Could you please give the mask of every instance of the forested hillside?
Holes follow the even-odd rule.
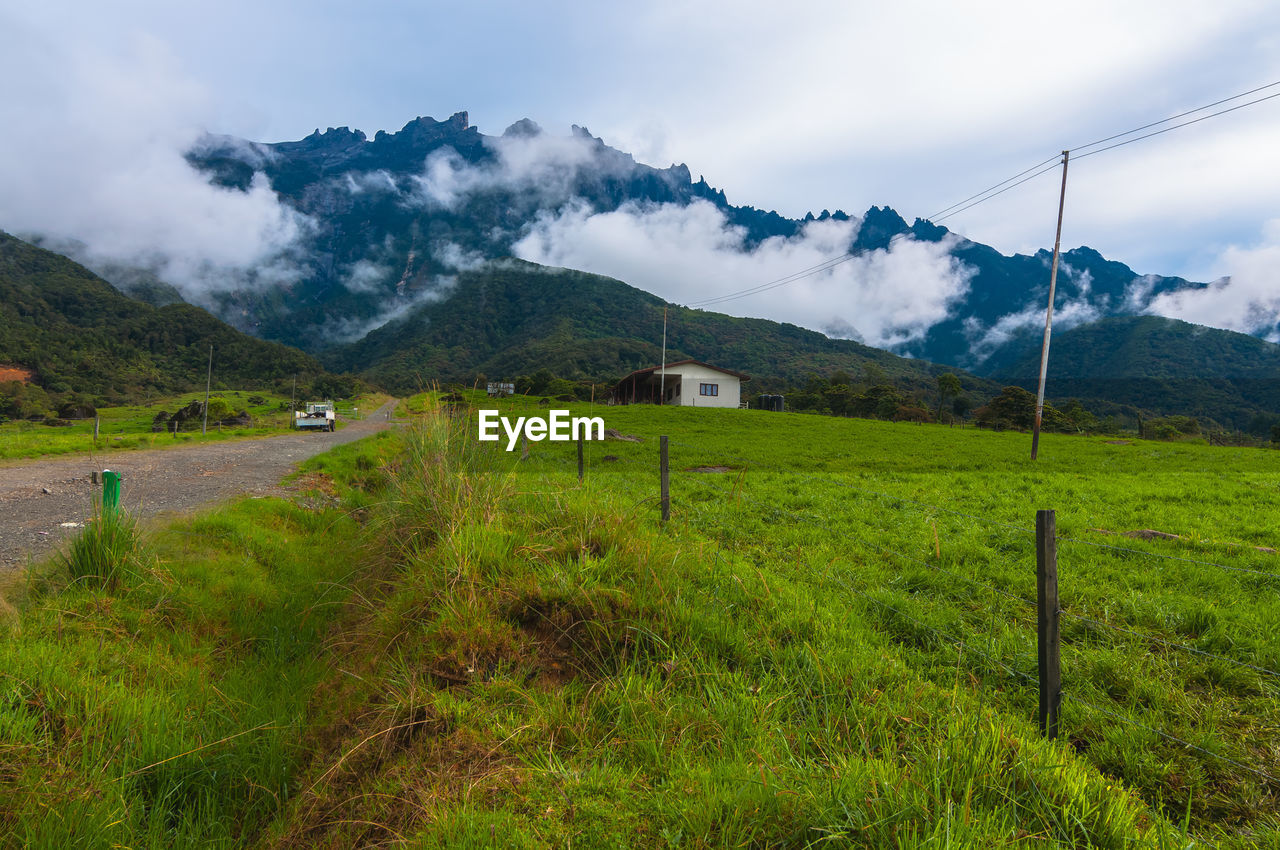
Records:
[[[319,362],[299,350],[242,334],[200,308],[182,303],[157,308],[125,296],[95,274],[69,260],[0,231],[0,366],[12,367],[12,375],[28,374],[27,380],[0,382],[0,397],[9,398],[9,415],[25,415],[27,406],[40,410],[70,397],[96,404],[131,401],[150,395],[186,391],[204,385],[211,344],[214,350],[214,386],[260,387],[297,377],[304,382],[323,374]]]

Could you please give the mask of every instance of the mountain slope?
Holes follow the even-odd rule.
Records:
[[[262,386],[297,375],[307,380],[323,371],[317,361],[295,349],[250,337],[233,329],[200,308],[187,304],[172,304],[158,308],[126,297],[105,281],[72,261],[0,231],[0,364],[17,366],[34,374],[30,382],[52,393],[73,393],[114,401],[150,393],[183,391],[204,385],[210,344],[214,346],[215,383],[224,386]]]
[[[1249,429],[1254,420],[1280,417],[1280,346],[1243,334],[1153,316],[1106,318],[1055,334],[1050,347],[1047,392],[1051,398],[1078,397],[1085,401],[1126,404],[1163,414],[1184,414],[1210,419],[1241,429]],[[1026,351],[999,368],[997,379],[1030,387],[1039,376],[1039,339],[1035,351]]]
[[[471,380],[480,372],[491,378],[510,378],[542,368],[564,377],[616,380],[634,369],[660,362],[664,302],[655,296],[607,277],[510,260],[458,275],[456,286],[443,298],[373,332],[359,342],[322,356],[332,368],[362,371],[373,380],[397,391],[415,388],[433,379]],[[691,357],[753,375],[751,393],[807,379],[811,374],[843,370],[859,376],[869,363],[902,385],[932,391],[935,376],[948,368],[921,361],[905,359],[849,340],[834,340],[799,327],[757,319],[742,319],[674,306],[668,308],[668,361]],[[993,392],[994,386],[965,375],[966,385],[982,392]]]

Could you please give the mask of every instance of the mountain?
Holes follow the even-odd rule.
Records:
[[[283,201],[311,222],[295,257],[299,279],[284,291],[247,286],[214,304],[221,316],[258,335],[320,351],[337,338],[355,338],[448,286],[452,276],[483,261],[513,256],[515,245],[540,224],[580,209],[594,214],[709,203],[742,235],[746,250],[774,237],[795,238],[813,220],[857,221],[849,250],[858,255],[882,250],[899,234],[923,242],[944,243],[969,281],[940,321],[892,347],[895,353],[986,372],[985,359],[1011,337],[1037,323],[1047,297],[1049,252],[1009,256],[918,218],[910,225],[891,207],[871,207],[859,219],[839,210],[796,219],[728,202],[726,195],[679,164],[661,169],[642,164],[575,125],[568,137],[551,136],[526,118],[496,137],[481,134],[463,111],[443,121],[418,117],[394,134],[380,131],[372,138],[344,126],[316,132],[299,141],[261,144],[224,136],[208,136],[188,154],[188,161],[221,187],[246,192],[263,177]],[[1161,293],[1207,286],[1174,277],[1141,275],[1085,246],[1065,252],[1059,275],[1060,312],[1064,325],[1108,316],[1140,314]]]
[[[0,364],[12,375],[28,373],[27,383],[57,398],[72,395],[102,403],[121,403],[152,394],[185,391],[205,386],[210,343],[214,348],[215,381],[218,386],[261,387],[297,376],[306,381],[323,373],[318,361],[298,350],[243,334],[199,308],[185,303],[157,307],[126,297],[104,280],[70,260],[0,231]]]
[[[332,369],[356,371],[395,391],[413,390],[434,379],[471,381],[481,372],[491,379],[511,379],[542,367],[561,377],[613,381],[631,371],[660,362],[664,300],[608,277],[507,259],[481,270],[461,273],[447,296],[425,305],[371,333],[358,342],[322,355]],[[693,358],[754,375],[748,393],[776,390],[789,383],[801,383],[815,373],[842,371],[858,376],[870,371],[924,394],[935,392],[937,375],[950,369],[935,364],[904,358],[848,340],[835,340],[797,326],[670,306],[667,311],[668,361]],[[988,395],[998,391],[998,386],[964,375],[965,389]]]
[[[1271,422],[1280,421],[1280,346],[1251,336],[1154,316],[1106,318],[1055,334],[1051,343],[1046,394],[1053,399],[1074,397],[1101,411],[1121,404],[1160,414],[1183,414],[1211,420],[1231,427],[1268,434]],[[1039,376],[1039,338],[1035,349],[998,366],[994,379],[1033,388]]]
[[[749,207],[730,207],[721,192],[701,180],[694,182],[686,165],[660,169],[641,164],[575,125],[569,138],[551,138],[530,120],[518,121],[497,138],[480,134],[463,111],[444,121],[418,117],[396,133],[378,132],[373,139],[344,127],[318,131],[299,141],[263,145],[225,136],[209,136],[187,158],[220,186],[247,192],[258,174],[265,176],[278,196],[313,223],[297,255],[301,277],[282,300],[278,291],[251,288],[218,297],[214,307],[224,318],[253,333],[318,352],[336,337],[357,338],[395,313],[433,296],[454,274],[484,260],[511,256],[513,244],[539,216],[553,214],[580,203],[605,212],[629,203],[686,205],[700,199],[717,205],[756,242],[774,235],[793,235],[801,223]]]

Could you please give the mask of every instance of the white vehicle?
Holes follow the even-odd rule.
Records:
[[[332,431],[336,430],[336,415],[332,400],[323,402],[310,402],[305,404],[305,411],[295,411],[294,428],[301,430],[323,430]]]

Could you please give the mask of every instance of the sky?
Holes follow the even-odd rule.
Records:
[[[97,239],[144,252],[152,242],[194,269],[251,264],[307,226],[260,185],[243,197],[210,194],[180,160],[180,149],[204,130],[262,141],[290,140],[330,126],[395,131],[419,114],[441,119],[462,110],[487,135],[527,116],[555,135],[576,124],[655,167],[680,162],[728,194],[728,199],[795,217],[824,208],[858,214],[873,204],[894,206],[907,220],[931,214],[1069,148],[1280,79],[1280,5],[1250,0],[1075,3],[1068,7],[1020,2],[645,2],[391,2],[84,2],[3,0],[0,4],[0,70],[10,82],[0,107],[0,229]],[[1073,163],[1067,193],[1063,246],[1088,245],[1145,272],[1207,281],[1235,273],[1256,300],[1279,288],[1272,261],[1280,254],[1280,97],[1264,103]],[[1009,254],[1052,247],[1060,176],[1054,171],[944,222],[949,228]],[[1207,315],[1228,327],[1242,305],[1219,300],[1165,304],[1170,315]],[[285,264],[266,278],[288,279]]]

